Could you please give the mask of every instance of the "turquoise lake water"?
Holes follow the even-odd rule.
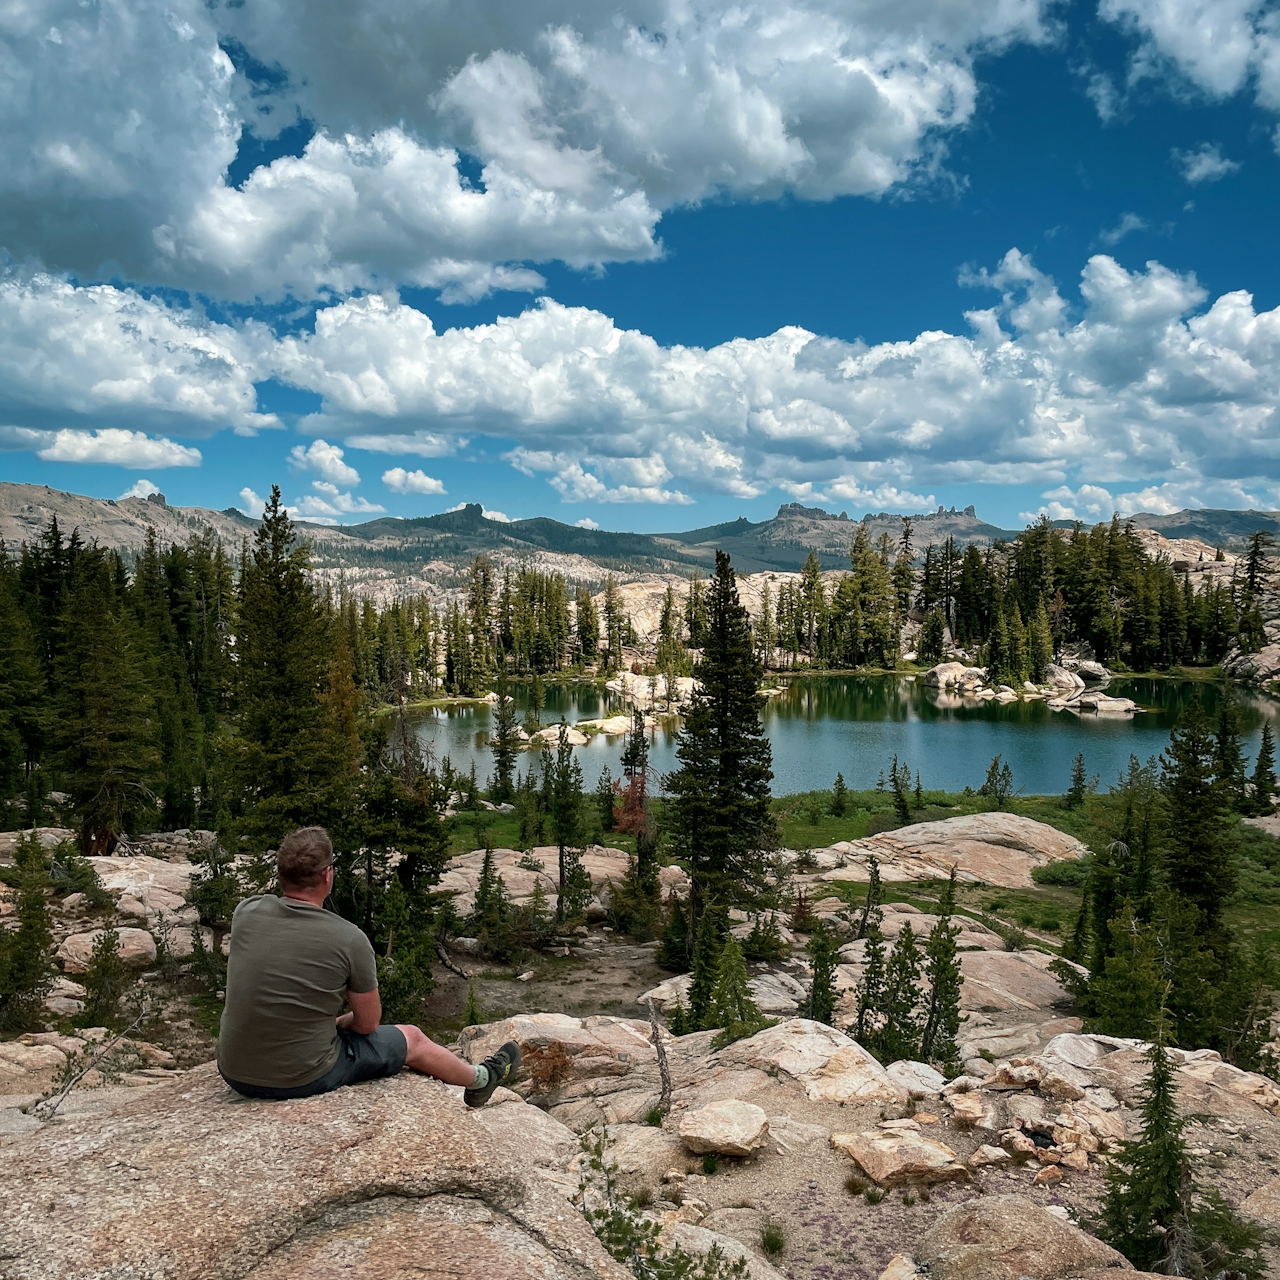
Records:
[[[1226,686],[1175,680],[1113,679],[1107,692],[1131,699],[1145,709],[1130,718],[1050,710],[1043,702],[973,703],[924,687],[921,681],[892,676],[814,676],[792,678],[783,693],[764,704],[763,719],[773,746],[775,795],[830,787],[838,770],[851,788],[872,787],[895,753],[920,773],[924,787],[957,790],[981,784],[991,757],[1000,753],[1012,767],[1016,789],[1028,794],[1065,792],[1074,756],[1083,752],[1090,775],[1100,774],[1103,787],[1113,783],[1132,753],[1143,759],[1163,751],[1180,712],[1196,694],[1216,718]],[[491,715],[489,706],[463,705],[416,715],[414,724],[423,743],[464,773],[474,761],[482,781],[493,768],[488,743]],[[622,700],[592,685],[547,685],[543,725],[595,718],[625,710]],[[1254,752],[1264,720],[1280,717],[1280,702],[1236,686],[1231,690],[1249,752]],[[606,764],[616,774],[622,739],[599,736],[577,751],[589,787]],[[652,734],[651,762],[660,773],[675,768],[676,720]],[[531,696],[528,686],[512,687],[522,716]],[[533,752],[522,758],[521,768],[538,758]]]

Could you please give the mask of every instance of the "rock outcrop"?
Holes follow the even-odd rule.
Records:
[[[1012,813],[989,812],[906,826],[854,841],[839,842],[826,851],[843,859],[846,865],[822,873],[821,880],[865,882],[869,876],[867,861],[874,855],[886,881],[945,879],[955,865],[958,879],[969,884],[979,882],[1007,888],[1032,887],[1031,870],[1054,861],[1078,859],[1088,851],[1080,841],[1046,824]]]
[[[0,1150],[0,1180],[9,1190],[0,1228],[0,1274],[7,1280],[99,1280],[148,1275],[169,1280],[324,1280],[494,1274],[541,1280],[622,1280],[629,1274],[608,1257],[581,1216],[567,1206],[559,1188],[541,1172],[564,1165],[555,1123],[550,1141],[537,1113],[512,1095],[491,1111],[468,1113],[456,1091],[426,1078],[403,1075],[304,1100],[268,1102],[237,1098],[208,1065],[98,1117],[78,1117],[25,1136]]]

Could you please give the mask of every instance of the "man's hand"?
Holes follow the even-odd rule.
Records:
[[[337,1025],[349,1029],[357,1034],[366,1035],[370,1034],[378,1027],[381,1017],[381,1004],[379,992],[376,988],[372,991],[363,993],[348,992],[348,1002],[351,1007],[349,1012],[342,1015],[337,1019]]]
[[[351,1027],[355,1014],[351,1011],[347,1011],[335,1018],[336,1026],[340,1028],[347,1029]]]

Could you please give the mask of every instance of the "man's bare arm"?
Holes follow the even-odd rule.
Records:
[[[347,998],[351,1009],[337,1018],[337,1025],[351,1030],[357,1034],[366,1035],[371,1033],[379,1026],[381,1017],[381,1004],[379,992],[376,988],[372,991],[363,993],[347,992]]]

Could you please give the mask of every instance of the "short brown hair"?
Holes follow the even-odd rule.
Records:
[[[282,887],[294,889],[313,889],[321,883],[324,870],[333,864],[333,849],[327,830],[318,826],[299,828],[287,835],[281,843],[277,855],[277,872]]]

